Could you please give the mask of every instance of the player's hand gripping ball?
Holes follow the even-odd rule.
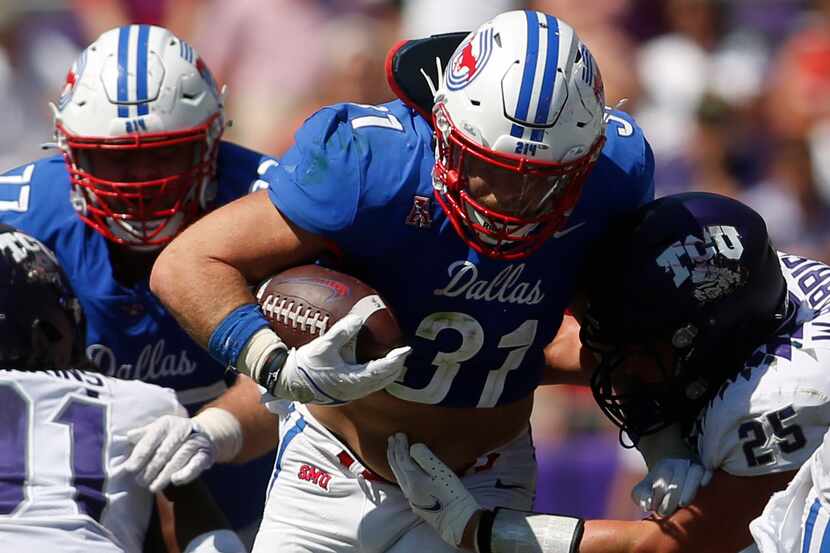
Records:
[[[338,321],[351,312],[364,319],[355,341],[346,346],[357,350],[343,352],[355,354],[348,362],[366,362],[383,356],[396,347],[404,345],[401,330],[393,313],[375,290],[355,277],[317,265],[304,265],[289,269],[270,278],[259,285],[256,296],[262,310],[274,331],[282,338],[289,347],[299,347],[324,334]]]
[[[356,278],[318,265],[306,265],[289,269],[268,279],[258,287],[256,295],[262,310],[271,327],[290,349],[285,364],[267,388],[275,397],[322,404],[339,404],[362,397],[387,386],[400,376],[405,358],[411,349],[398,347],[403,341],[401,330],[394,315],[376,291]]]

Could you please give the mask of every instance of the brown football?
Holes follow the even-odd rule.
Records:
[[[348,344],[343,350],[344,358],[352,363],[356,351],[356,361],[363,362],[381,357],[394,348],[403,345],[403,338],[396,317],[375,290],[355,277],[316,265],[304,265],[288,269],[267,279],[257,287],[256,296],[262,310],[274,331],[291,347],[299,347],[322,335],[357,305],[357,310],[363,314],[372,311],[358,334],[356,343]]]

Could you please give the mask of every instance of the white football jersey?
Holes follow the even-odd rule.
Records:
[[[715,397],[702,412],[692,432],[702,462],[707,468],[720,469],[737,476],[751,476],[798,469],[819,446],[830,425],[830,295],[830,267],[819,262],[783,253],[778,253],[790,297],[799,306],[794,320],[785,326],[783,333],[755,351],[740,372],[723,385]]]
[[[13,551],[15,546],[28,553],[44,551],[141,552],[154,496],[121,469],[131,448],[126,438],[126,431],[147,424],[166,413],[186,416],[173,391],[134,380],[120,380],[81,370],[24,371],[0,369],[0,540],[4,551]]]

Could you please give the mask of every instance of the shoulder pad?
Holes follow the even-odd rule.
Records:
[[[389,50],[385,62],[387,81],[391,89],[405,104],[419,112],[421,116],[430,121],[433,104],[433,93],[423,72],[436,87],[440,86],[440,77],[454,51],[469,33],[465,32],[453,32],[455,33],[438,34],[425,38],[400,41]]]

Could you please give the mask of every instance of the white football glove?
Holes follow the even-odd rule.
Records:
[[[170,415],[163,416],[149,424],[127,432],[127,439],[135,445],[124,466],[125,471],[135,474],[136,481],[154,493],[164,490],[169,484],[180,485],[189,483],[213,465],[215,461],[227,461],[235,457],[242,445],[241,428],[237,419],[225,409],[209,408],[192,418]]]
[[[661,516],[670,516],[680,507],[690,504],[696,495],[699,488],[708,484],[712,477],[712,471],[703,467],[697,457],[689,448],[683,439],[680,425],[675,424],[640,439],[637,445],[649,469],[647,476],[633,488],[631,494],[632,500],[645,512],[655,512]]]
[[[381,358],[364,363],[351,363],[344,359],[342,350],[355,347],[351,341],[356,339],[364,321],[359,315],[349,314],[338,321],[323,335],[300,347],[291,349],[285,362],[273,379],[273,383],[266,387],[273,396],[279,399],[288,399],[304,403],[311,403],[327,405],[342,404],[368,395],[384,388],[399,378],[404,368],[405,359],[411,351],[410,347],[396,348]]]
[[[680,507],[688,506],[695,497],[699,488],[707,485],[712,477],[712,471],[706,469],[700,464],[690,458],[670,458],[657,461],[649,471],[645,478],[632,489],[631,496],[633,501],[645,512],[655,512],[661,516],[668,516],[672,514]]]
[[[400,432],[388,437],[387,457],[390,466],[402,491],[407,498],[413,511],[437,531],[445,542],[455,547],[460,545],[466,526],[476,512],[483,509],[452,470],[434,455],[425,444],[418,443],[410,447],[406,435]]]

